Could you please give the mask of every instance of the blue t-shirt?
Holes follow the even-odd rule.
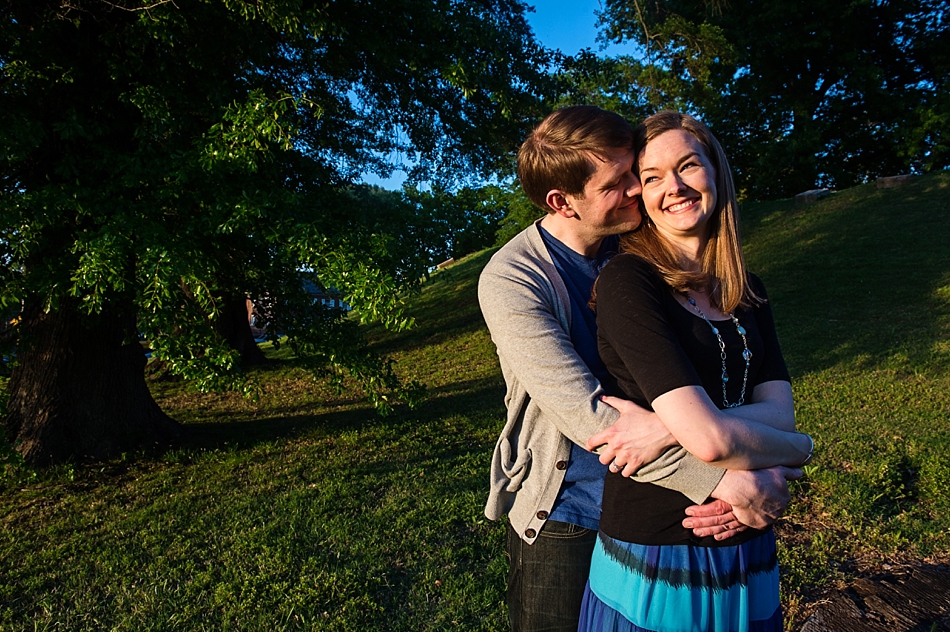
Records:
[[[601,269],[618,250],[619,240],[615,235],[605,238],[597,255],[592,258],[579,254],[562,243],[539,225],[541,236],[568,291],[571,308],[571,324],[570,337],[576,351],[596,378],[603,384],[609,374],[598,353],[595,315],[588,305],[594,283]],[[565,477],[549,518],[596,530],[599,524],[604,479],[607,468],[599,462],[598,456],[589,452],[579,445],[572,443],[570,459]]]

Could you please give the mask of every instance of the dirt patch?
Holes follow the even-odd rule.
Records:
[[[950,632],[950,565],[942,563],[895,568],[869,577],[858,578],[844,588],[828,594],[814,603],[809,617],[800,632]]]

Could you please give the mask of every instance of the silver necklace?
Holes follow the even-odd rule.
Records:
[[[687,301],[701,318],[709,325],[719,344],[722,364],[722,371],[721,378],[722,382],[723,404],[725,408],[732,408],[740,406],[744,403],[749,369],[752,353],[749,348],[745,330],[733,313],[728,314],[742,339],[744,347],[742,355],[745,362],[745,366],[741,391],[738,401],[730,404],[728,401],[726,387],[729,380],[726,361],[726,346],[717,327],[709,320],[688,292],[684,292]]]

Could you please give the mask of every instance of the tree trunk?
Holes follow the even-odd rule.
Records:
[[[224,308],[216,323],[216,328],[219,334],[226,340],[230,347],[240,352],[242,366],[248,366],[266,363],[266,358],[256,342],[250,328],[247,300],[244,295],[234,295],[225,299]]]
[[[24,307],[19,328],[18,357],[9,384],[10,396],[5,424],[8,435],[29,465],[42,466],[73,460],[106,458],[131,449],[166,443],[181,436],[180,424],[163,413],[151,396],[144,378],[145,356],[137,338],[134,314],[109,313],[92,318],[82,316],[71,303],[45,314],[38,302]]]

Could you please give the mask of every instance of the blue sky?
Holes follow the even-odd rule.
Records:
[[[526,15],[538,40],[547,47],[559,49],[568,55],[572,55],[587,47],[603,55],[614,56],[621,54],[633,54],[631,45],[611,45],[604,51],[600,52],[600,44],[595,41],[598,32],[595,12],[601,10],[600,0],[536,0],[532,5],[535,10]]]
[[[561,50],[564,54],[573,55],[585,48],[590,48],[596,53],[606,56],[614,56],[622,54],[633,54],[633,47],[629,45],[611,45],[601,51],[601,44],[595,41],[598,33],[596,11],[602,9],[599,0],[537,0],[532,4],[534,11],[527,13],[527,19],[535,34],[537,40],[544,46]],[[368,183],[378,185],[388,189],[399,189],[406,177],[404,173],[397,171],[392,177],[384,180],[372,175],[366,175],[363,179]]]

